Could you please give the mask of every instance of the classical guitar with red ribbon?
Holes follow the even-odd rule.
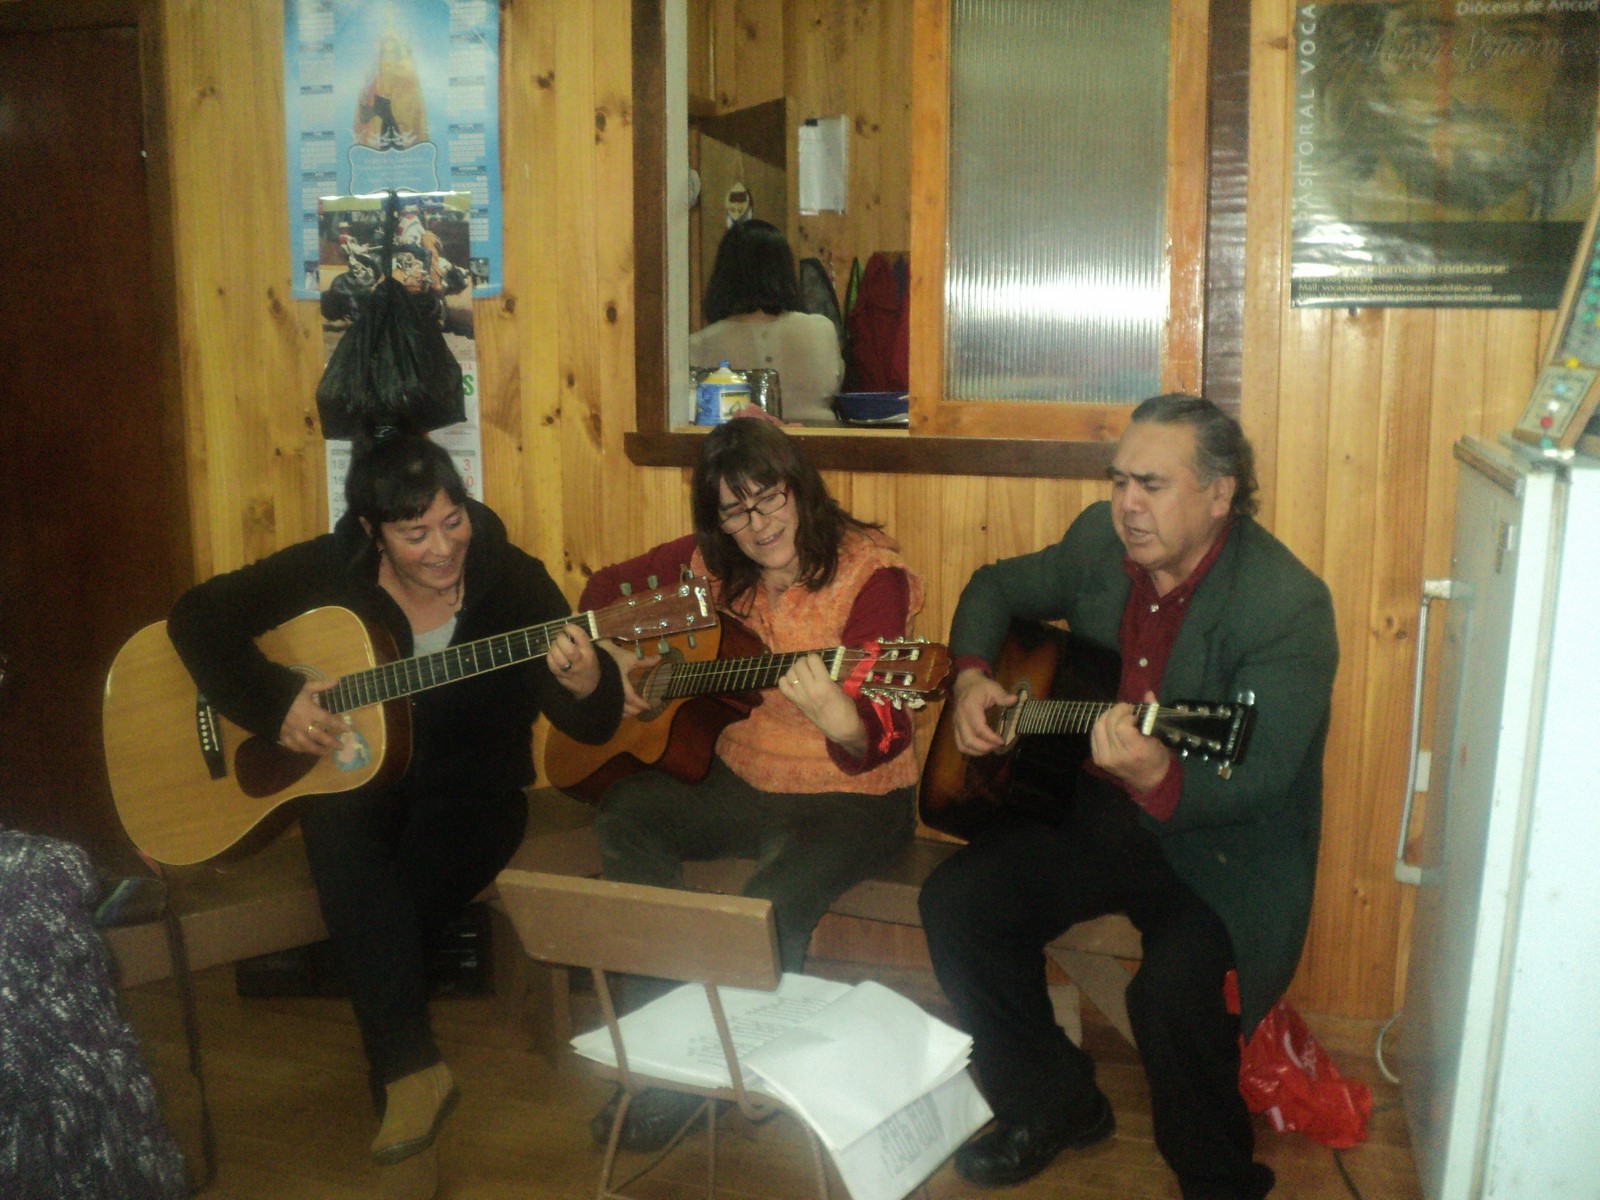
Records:
[[[623,722],[616,736],[599,747],[580,743],[552,728],[547,737],[544,766],[550,784],[595,804],[614,781],[645,768],[659,769],[687,782],[698,782],[708,771],[718,736],[727,725],[746,716],[762,699],[760,692],[773,688],[796,661],[810,653],[820,656],[829,675],[848,693],[899,707],[920,708],[947,684],[949,655],[945,646],[916,640],[870,642],[864,645],[778,653],[764,650],[759,637],[723,613],[718,629],[700,632],[689,645],[676,638],[661,663],[633,668],[629,678],[637,694],[652,705],[651,711]]]

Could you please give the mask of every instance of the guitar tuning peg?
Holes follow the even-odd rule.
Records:
[[[695,631],[689,631],[686,635],[687,644],[689,648],[693,648],[697,645]]]
[[[621,595],[628,596],[632,594],[633,588],[631,582],[623,582],[619,584],[619,591]]]
[[[663,655],[669,652],[670,646],[665,637],[658,639],[656,653]]]
[[[658,586],[658,577],[652,574],[647,577],[646,582],[647,587],[652,590],[656,589]]]
[[[642,644],[637,642],[633,644],[633,651],[636,659],[641,659],[644,655]]]
[[[1190,749],[1186,746],[1179,748],[1178,752],[1180,757],[1187,759],[1190,755]]]

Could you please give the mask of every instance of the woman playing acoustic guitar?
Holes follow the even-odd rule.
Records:
[[[565,624],[543,656],[419,692],[412,703],[410,767],[396,783],[380,791],[318,797],[303,810],[301,826],[322,912],[345,969],[382,1119],[371,1154],[384,1169],[384,1194],[429,1198],[437,1187],[435,1137],[458,1092],[430,1032],[425,973],[428,945],[504,867],[522,839],[527,812],[523,788],[532,781],[531,726],[541,712],[579,741],[604,742],[617,726],[623,700],[618,670],[577,625]],[[542,564],[511,544],[497,515],[470,498],[446,451],[422,436],[396,435],[358,452],[346,483],[348,510],[333,531],[201,584],[177,601],[167,629],[200,689],[216,708],[244,728],[304,755],[361,756],[353,730],[317,699],[333,682],[314,682],[266,657],[254,643],[261,634],[316,606],[342,605],[391,635],[401,656],[410,656],[567,617],[571,609]]]
[[[744,893],[772,901],[783,968],[799,972],[814,928],[833,900],[906,845],[914,830],[913,795],[916,776],[909,712],[848,695],[814,653],[797,658],[755,709],[722,729],[704,780],[689,784],[660,769],[635,773],[607,788],[596,822],[603,867],[607,879],[681,888],[683,861],[749,856],[759,863]],[[844,512],[790,437],[764,418],[733,418],[708,433],[692,474],[693,534],[594,574],[580,604],[605,603],[625,581],[639,587],[648,576],[673,579],[684,565],[710,577],[728,645],[728,618],[734,618],[775,654],[903,638],[923,596],[923,586],[879,529]],[[642,1094],[627,1111],[620,1145],[638,1152],[662,1147],[693,1109],[698,1098],[658,1090]],[[604,1145],[615,1113],[615,1098],[591,1123],[591,1133]],[[625,680],[629,717],[648,707]]]

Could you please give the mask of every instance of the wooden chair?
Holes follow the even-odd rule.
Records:
[[[598,1200],[628,1200],[621,1191],[657,1166],[672,1152],[703,1113],[707,1128],[707,1195],[715,1196],[717,1102],[732,1102],[753,1121],[787,1110],[778,1099],[747,1089],[717,989],[722,986],[771,991],[777,989],[781,974],[774,922],[769,901],[507,869],[496,880],[500,899],[528,955],[545,963],[589,968],[609,1031],[618,1066],[591,1064],[600,1077],[618,1081],[623,1090],[606,1147],[597,1194]],[[728,1087],[705,1087],[642,1074],[631,1069],[607,976],[608,971],[700,984],[705,990],[732,1084]],[[630,1103],[648,1088],[661,1088],[705,1098],[665,1147],[621,1183],[613,1182],[620,1136]],[[805,1121],[795,1116],[809,1143],[819,1200],[828,1200],[827,1174],[819,1140]]]

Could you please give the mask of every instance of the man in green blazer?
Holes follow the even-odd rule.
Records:
[[[1256,522],[1253,454],[1236,421],[1205,399],[1167,394],[1145,401],[1134,412],[1109,469],[1113,499],[1089,506],[1055,546],[981,568],[962,592],[949,639],[958,674],[951,696],[957,747],[968,756],[996,752],[1003,744],[990,719],[1017,699],[991,675],[1012,619],[1063,620],[1076,635],[1121,652],[1120,702],[1097,721],[1090,738],[1091,762],[1061,765],[1059,822],[1008,812],[930,876],[921,896],[922,914],[936,973],[974,1041],[974,1064],[997,1118],[993,1128],[957,1152],[956,1170],[979,1185],[1015,1184],[1038,1173],[1064,1149],[1088,1146],[1113,1134],[1115,1117],[1094,1079],[1094,1064],[1056,1025],[1046,986],[1042,948],[1072,924],[1110,912],[1125,912],[1142,933],[1143,960],[1128,989],[1129,1017],[1150,1085],[1155,1141],[1178,1178],[1184,1200],[1260,1200],[1273,1186],[1271,1169],[1253,1161],[1253,1131],[1237,1085],[1240,1033],[1247,1036],[1289,984],[1302,949],[1311,905],[1320,825],[1321,765],[1338,650],[1327,586]],[[1135,723],[1133,705],[1158,696],[1230,702],[1249,692],[1257,705],[1247,753],[1226,778],[1204,760],[1180,758]],[[1237,969],[1241,1012],[1234,1017],[1223,998],[1228,970]]]

